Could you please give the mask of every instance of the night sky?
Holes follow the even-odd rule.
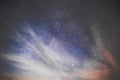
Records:
[[[120,27],[120,4],[119,0],[0,0],[0,80],[119,80],[120,71],[119,66],[120,68],[120,45],[119,47],[120,40],[119,36],[120,32],[119,25]],[[97,73],[96,71],[100,71],[98,65],[99,67],[102,63],[102,67],[110,73],[110,77],[106,72],[100,73],[96,76],[103,74],[106,75],[104,77],[108,76],[111,78],[101,78],[101,76],[98,78],[93,78],[92,76],[88,76],[93,73],[85,72],[89,74],[83,75],[86,69],[89,71],[93,69]],[[32,66],[31,68],[26,68],[28,63]],[[77,72],[77,70],[84,70],[82,75],[81,72]],[[38,73],[33,67],[39,68]],[[33,72],[37,74],[35,75],[29,74]],[[27,63],[27,58],[31,61]],[[32,63],[32,58],[36,64]],[[83,78],[74,78],[79,76]],[[31,79],[27,78],[32,75]],[[42,67],[44,71],[42,73]],[[69,77],[70,74],[73,77]],[[22,77],[18,77],[18,75],[21,76]],[[51,74],[48,73],[51,72]],[[32,65],[37,65],[33,66]]]

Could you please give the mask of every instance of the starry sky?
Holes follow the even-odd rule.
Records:
[[[18,65],[16,62],[20,63],[25,64],[29,63],[29,65],[33,64],[36,69],[41,65],[44,71],[43,70],[44,77],[52,77],[49,79],[45,79],[41,77],[35,80],[67,80],[65,79],[67,78],[62,75],[66,74],[68,79],[73,80],[77,77],[81,75],[82,79],[77,80],[84,80],[83,78],[87,80],[106,80],[108,78],[98,79],[88,75],[93,74],[83,70],[86,69],[86,65],[94,65],[88,62],[90,59],[92,63],[92,59],[96,66],[100,63],[108,66],[102,66],[105,67],[105,72],[109,72],[108,67],[112,67],[114,69],[117,65],[118,69],[114,71],[110,80],[120,80],[119,76],[120,70],[119,71],[120,63],[119,45],[120,37],[119,39],[120,13],[120,4],[119,0],[62,0],[7,0],[0,0],[0,56],[0,76],[2,80],[12,80],[14,79],[5,77],[10,75],[9,73],[5,74],[4,72],[17,73],[22,72],[20,73],[26,75],[26,76],[22,75],[23,79],[15,79],[18,80],[30,80],[25,77],[32,75],[25,73],[21,70],[27,66]],[[40,59],[39,65],[32,63],[31,56],[35,59],[36,63]],[[25,62],[24,56],[29,58],[31,62]],[[27,71],[35,72],[36,70],[32,68],[28,68]],[[96,74],[98,69],[91,66],[93,70]],[[42,65],[45,64],[55,68],[49,68]],[[107,53],[104,58],[103,55],[99,53]],[[64,59],[63,55],[64,56],[68,56],[68,59]],[[39,54],[41,50],[45,55]],[[52,71],[56,70],[50,75],[48,73]],[[52,57],[49,57],[48,53],[51,53]],[[37,69],[40,70],[39,75],[42,74],[41,69]],[[73,74],[72,75],[72,70],[77,73]],[[34,76],[30,79],[32,80],[36,79],[34,77]],[[6,59],[1,55],[5,54]],[[80,69],[80,73],[75,71]],[[59,54],[61,50],[63,54]],[[19,56],[19,60],[15,59]],[[72,77],[68,77],[71,73]],[[91,77],[91,79],[85,78],[87,77]],[[66,68],[69,68],[67,73]],[[57,72],[58,76],[54,74]],[[75,69],[70,67],[74,67],[75,64]],[[85,77],[84,74],[88,73]],[[22,51],[22,57],[20,55]],[[31,53],[37,53],[35,55]],[[57,64],[54,64],[56,60]],[[85,72],[82,75],[81,72]],[[102,74],[98,72],[100,76]],[[104,75],[110,75],[105,73]],[[16,76],[18,74],[13,74]],[[16,66],[12,65],[16,64]],[[69,69],[71,69],[70,71],[69,73]],[[51,76],[53,75],[57,77]],[[35,56],[38,55],[39,57]],[[83,67],[82,68],[77,67]],[[23,63],[22,61],[23,58]],[[12,61],[9,60],[14,60]]]

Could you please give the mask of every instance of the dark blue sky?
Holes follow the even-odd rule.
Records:
[[[6,52],[10,50],[11,46],[14,42],[11,38],[12,35],[15,34],[15,30],[19,29],[22,25],[30,24],[34,29],[38,29],[43,28],[43,30],[47,31],[58,39],[62,40],[68,48],[72,46],[72,47],[76,49],[79,54],[80,49],[86,49],[82,51],[89,54],[85,54],[85,56],[90,56],[90,52],[89,52],[91,44],[92,45],[94,45],[93,38],[92,34],[91,33],[90,27],[95,24],[99,30],[102,37],[101,37],[105,45],[112,45],[110,49],[116,57],[117,60],[120,61],[120,55],[119,44],[120,40],[119,36],[120,16],[120,12],[119,7],[120,9],[120,4],[119,0],[70,0],[22,0],[0,0],[0,52]],[[120,80],[116,78],[112,80]],[[43,27],[38,27],[38,26],[42,26]],[[79,56],[78,53],[77,56]]]

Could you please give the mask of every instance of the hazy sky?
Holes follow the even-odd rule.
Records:
[[[119,48],[120,48],[119,44],[120,40],[119,36],[120,32],[119,33],[120,19],[120,4],[119,0],[68,0],[0,0],[0,53],[7,53],[12,50],[12,45],[16,45],[17,44],[13,39],[16,30],[21,31],[19,30],[25,29],[27,28],[23,26],[32,26],[36,31],[39,35],[39,33],[42,29],[45,33],[40,35],[46,36],[45,39],[45,44],[49,43],[49,40],[52,41],[52,38],[47,36],[54,36],[57,40],[62,41],[64,45],[67,49],[70,52],[74,52],[73,56],[77,56],[78,58],[82,58],[81,55],[85,56],[84,58],[92,57],[90,50],[91,50],[91,45],[95,45],[94,39],[95,39],[92,33],[91,32],[91,26],[93,26],[93,28],[97,29],[97,31],[100,35],[101,40],[108,50],[110,50],[115,57],[119,64],[120,58],[120,52]],[[3,62],[1,59],[0,63],[2,64]],[[81,54],[77,54],[81,52]],[[6,65],[3,66],[7,66],[7,63]],[[116,79],[113,80],[117,80],[117,77]]]

